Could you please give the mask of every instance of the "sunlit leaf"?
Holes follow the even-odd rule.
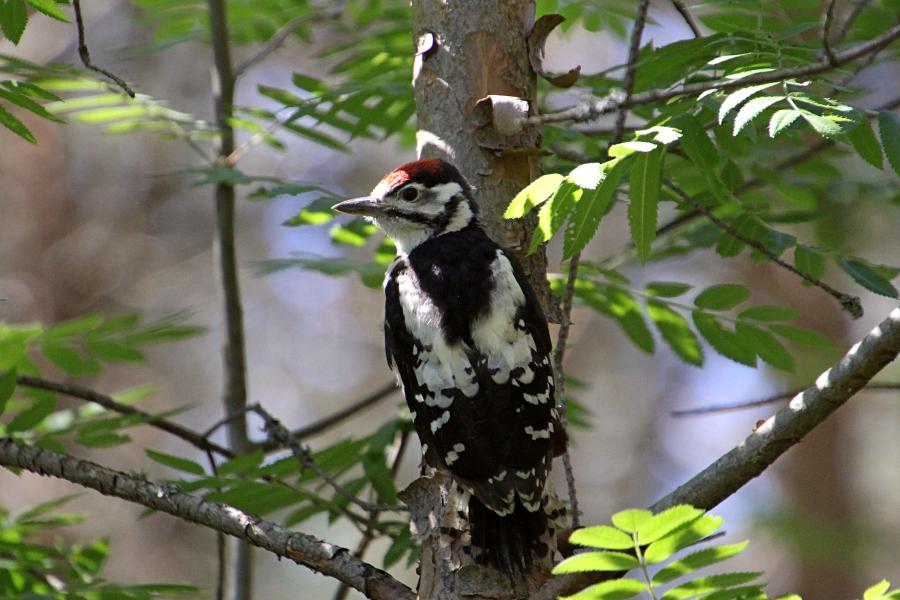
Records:
[[[656,235],[658,208],[661,180],[661,173],[663,153],[661,149],[639,154],[635,157],[631,170],[630,177],[628,217],[632,238],[641,262],[646,262],[650,255],[652,243]]]

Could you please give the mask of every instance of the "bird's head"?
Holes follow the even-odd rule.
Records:
[[[465,228],[477,219],[477,206],[474,201],[471,187],[455,166],[441,159],[425,159],[404,164],[385,175],[368,196],[344,201],[333,206],[334,210],[371,219],[396,243],[399,252],[407,253],[423,242],[433,237]]]

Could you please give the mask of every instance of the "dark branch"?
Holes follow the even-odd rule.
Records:
[[[228,458],[233,458],[235,454],[228,449],[208,440],[206,436],[194,431],[131,406],[119,403],[109,396],[85,387],[67,383],[54,382],[31,376],[17,376],[17,383],[24,386],[53,392],[94,403],[118,414],[139,416],[142,420],[151,426],[174,435],[201,450],[208,452],[214,452]]]
[[[207,501],[195,495],[182,492],[175,486],[156,484],[130,474],[48,450],[18,444],[8,438],[0,439],[0,464],[27,470],[37,474],[60,478],[97,491],[104,495],[117,497],[189,521],[242,540],[347,584],[373,600],[412,600],[416,597],[412,590],[383,571],[353,556],[348,550],[303,533],[294,532],[228,505]]]
[[[791,398],[802,392],[803,388],[784,392],[765,398],[752,401],[729,404],[716,404],[689,409],[676,410],[669,413],[674,417],[684,417],[736,411],[749,409],[764,406]],[[860,392],[877,391],[900,391],[900,383],[882,383],[874,382],[866,385]]]
[[[711,222],[730,236],[757,250],[778,266],[800,277],[811,284],[821,289],[839,301],[842,307],[846,311],[854,318],[860,318],[863,314],[863,308],[859,298],[837,290],[824,282],[801,271],[783,260],[757,240],[743,234],[729,224],[718,217],[709,209],[703,206],[671,181],[667,181],[666,185],[684,202],[703,215]]]
[[[88,69],[104,75],[115,83],[129,96],[135,98],[135,93],[131,87],[121,78],[113,73],[94,64],[91,59],[89,49],[86,42],[85,29],[81,9],[80,0],[73,0],[73,6],[76,19],[76,24],[78,40],[78,50],[80,58],[84,67]]]
[[[702,37],[702,33],[698,25],[682,0],[671,0],[674,7],[691,30],[695,38]]]
[[[794,397],[790,404],[768,419],[738,445],[680,487],[651,506],[651,511],[658,512],[679,504],[689,504],[707,510],[712,509],[760,474],[777,459],[858,392],[877,374],[900,354],[900,308],[895,308],[887,318],[856,344],[834,365],[818,377],[813,384]],[[581,589],[598,581],[597,574],[579,574],[554,578],[543,587],[535,600],[549,600]]]
[[[829,0],[825,13],[822,31],[822,41],[824,53],[828,61],[831,65],[835,65],[837,60],[834,54],[830,41],[831,29],[833,23],[836,0]]]

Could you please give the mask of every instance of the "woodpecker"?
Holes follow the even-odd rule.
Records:
[[[404,164],[385,175],[368,196],[336,203],[336,211],[367,217],[395,241],[398,253],[385,278],[384,338],[387,362],[399,379],[428,465],[448,472],[469,497],[466,519],[476,560],[510,572],[529,570],[534,559],[549,552],[544,537],[549,530],[546,487],[555,443],[561,433],[555,406],[550,337],[547,322],[537,298],[516,258],[488,236],[480,224],[472,188],[454,165],[436,158]]]

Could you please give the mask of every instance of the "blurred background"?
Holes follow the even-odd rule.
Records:
[[[214,219],[211,187],[196,187],[179,169],[195,160],[187,146],[148,133],[114,137],[89,124],[58,125],[20,114],[40,141],[36,146],[0,130],[0,298],[0,319],[51,323],[94,311],[112,315],[137,311],[151,320],[186,308],[208,333],[181,343],[150,350],[146,364],[116,367],[81,383],[107,393],[150,381],[163,385],[144,405],[158,411],[189,405],[178,421],[201,431],[220,418],[222,317],[212,246]],[[743,367],[707,349],[703,369],[684,365],[663,346],[650,356],[634,347],[615,322],[577,307],[568,361],[569,374],[585,384],[572,393],[589,411],[590,428],[574,430],[572,452],[585,523],[603,522],[617,509],[650,504],[743,439],[773,407],[676,419],[672,410],[761,398],[807,384],[837,355],[801,350],[796,375]],[[765,570],[772,594],[795,591],[811,599],[850,598],[881,577],[900,579],[900,396],[895,392],[862,393],[774,466],[714,511],[725,517],[728,541],[751,539],[750,549],[732,569]],[[247,334],[250,397],[296,428],[348,405],[392,379],[381,350],[381,292],[364,287],[356,277],[332,277],[296,269],[260,276],[257,262],[301,251],[332,257],[354,251],[330,244],[327,229],[281,227],[302,205],[296,197],[282,196],[265,202],[239,202],[238,247]],[[216,562],[212,533],[159,514],[140,519],[141,508],[85,492],[69,506],[90,515],[84,523],[59,533],[68,538],[107,536],[114,550],[104,575],[112,581],[187,581],[211,590]],[[128,1],[85,3],[93,59],[176,109],[212,118],[209,46],[187,42],[152,54],[125,51],[151,38],[151,29]],[[852,323],[829,298],[781,270],[742,259],[723,261],[709,251],[622,271],[639,284],[655,280],[684,281],[700,286],[719,281],[749,284],[757,301],[799,308],[802,325],[816,329],[843,348],[862,336],[897,303],[870,293],[863,295],[866,317]],[[289,136],[284,154],[259,146],[241,164],[248,171],[317,182],[347,197],[367,192],[385,171],[414,157],[414,149],[389,142],[353,141],[345,154]],[[896,262],[900,207],[856,213],[849,200],[831,223],[851,251],[877,262]],[[551,36],[547,51],[550,70],[564,71],[577,63],[589,74],[623,62],[626,51],[618,37],[575,29]],[[256,91],[259,84],[288,87],[294,70],[324,77],[323,63],[308,58],[321,40],[314,37],[310,46],[290,41],[241,79],[236,98],[241,105],[275,105]],[[331,598],[336,582],[258,551],[257,598]],[[136,443],[100,453],[77,447],[76,454],[121,469],[144,469],[156,479],[172,474],[146,458],[144,447],[192,457],[194,449],[149,427],[135,430]],[[18,48],[2,42],[0,49],[40,63],[55,60],[77,63],[75,28],[43,18],[32,23]],[[80,490],[62,481],[0,471],[0,504],[12,510]],[[397,393],[311,442],[314,447],[371,429],[395,414],[401,400]],[[596,258],[616,252],[629,240],[624,211],[614,211],[585,253]],[[691,34],[666,3],[658,5],[644,37],[662,45]],[[862,72],[861,76],[876,91],[860,104],[873,105],[897,93],[900,64]],[[304,524],[302,530],[353,548],[359,532],[342,521],[330,526],[323,517]],[[397,481],[401,488],[417,475],[418,450],[407,453]],[[371,547],[366,558],[379,564],[386,544]],[[560,249],[550,246],[551,271],[559,269]],[[896,364],[883,374],[886,381],[900,380]],[[415,573],[401,571],[402,580],[414,585]],[[256,421],[252,424],[255,439],[264,439]],[[558,489],[564,489],[560,468],[555,469]]]

